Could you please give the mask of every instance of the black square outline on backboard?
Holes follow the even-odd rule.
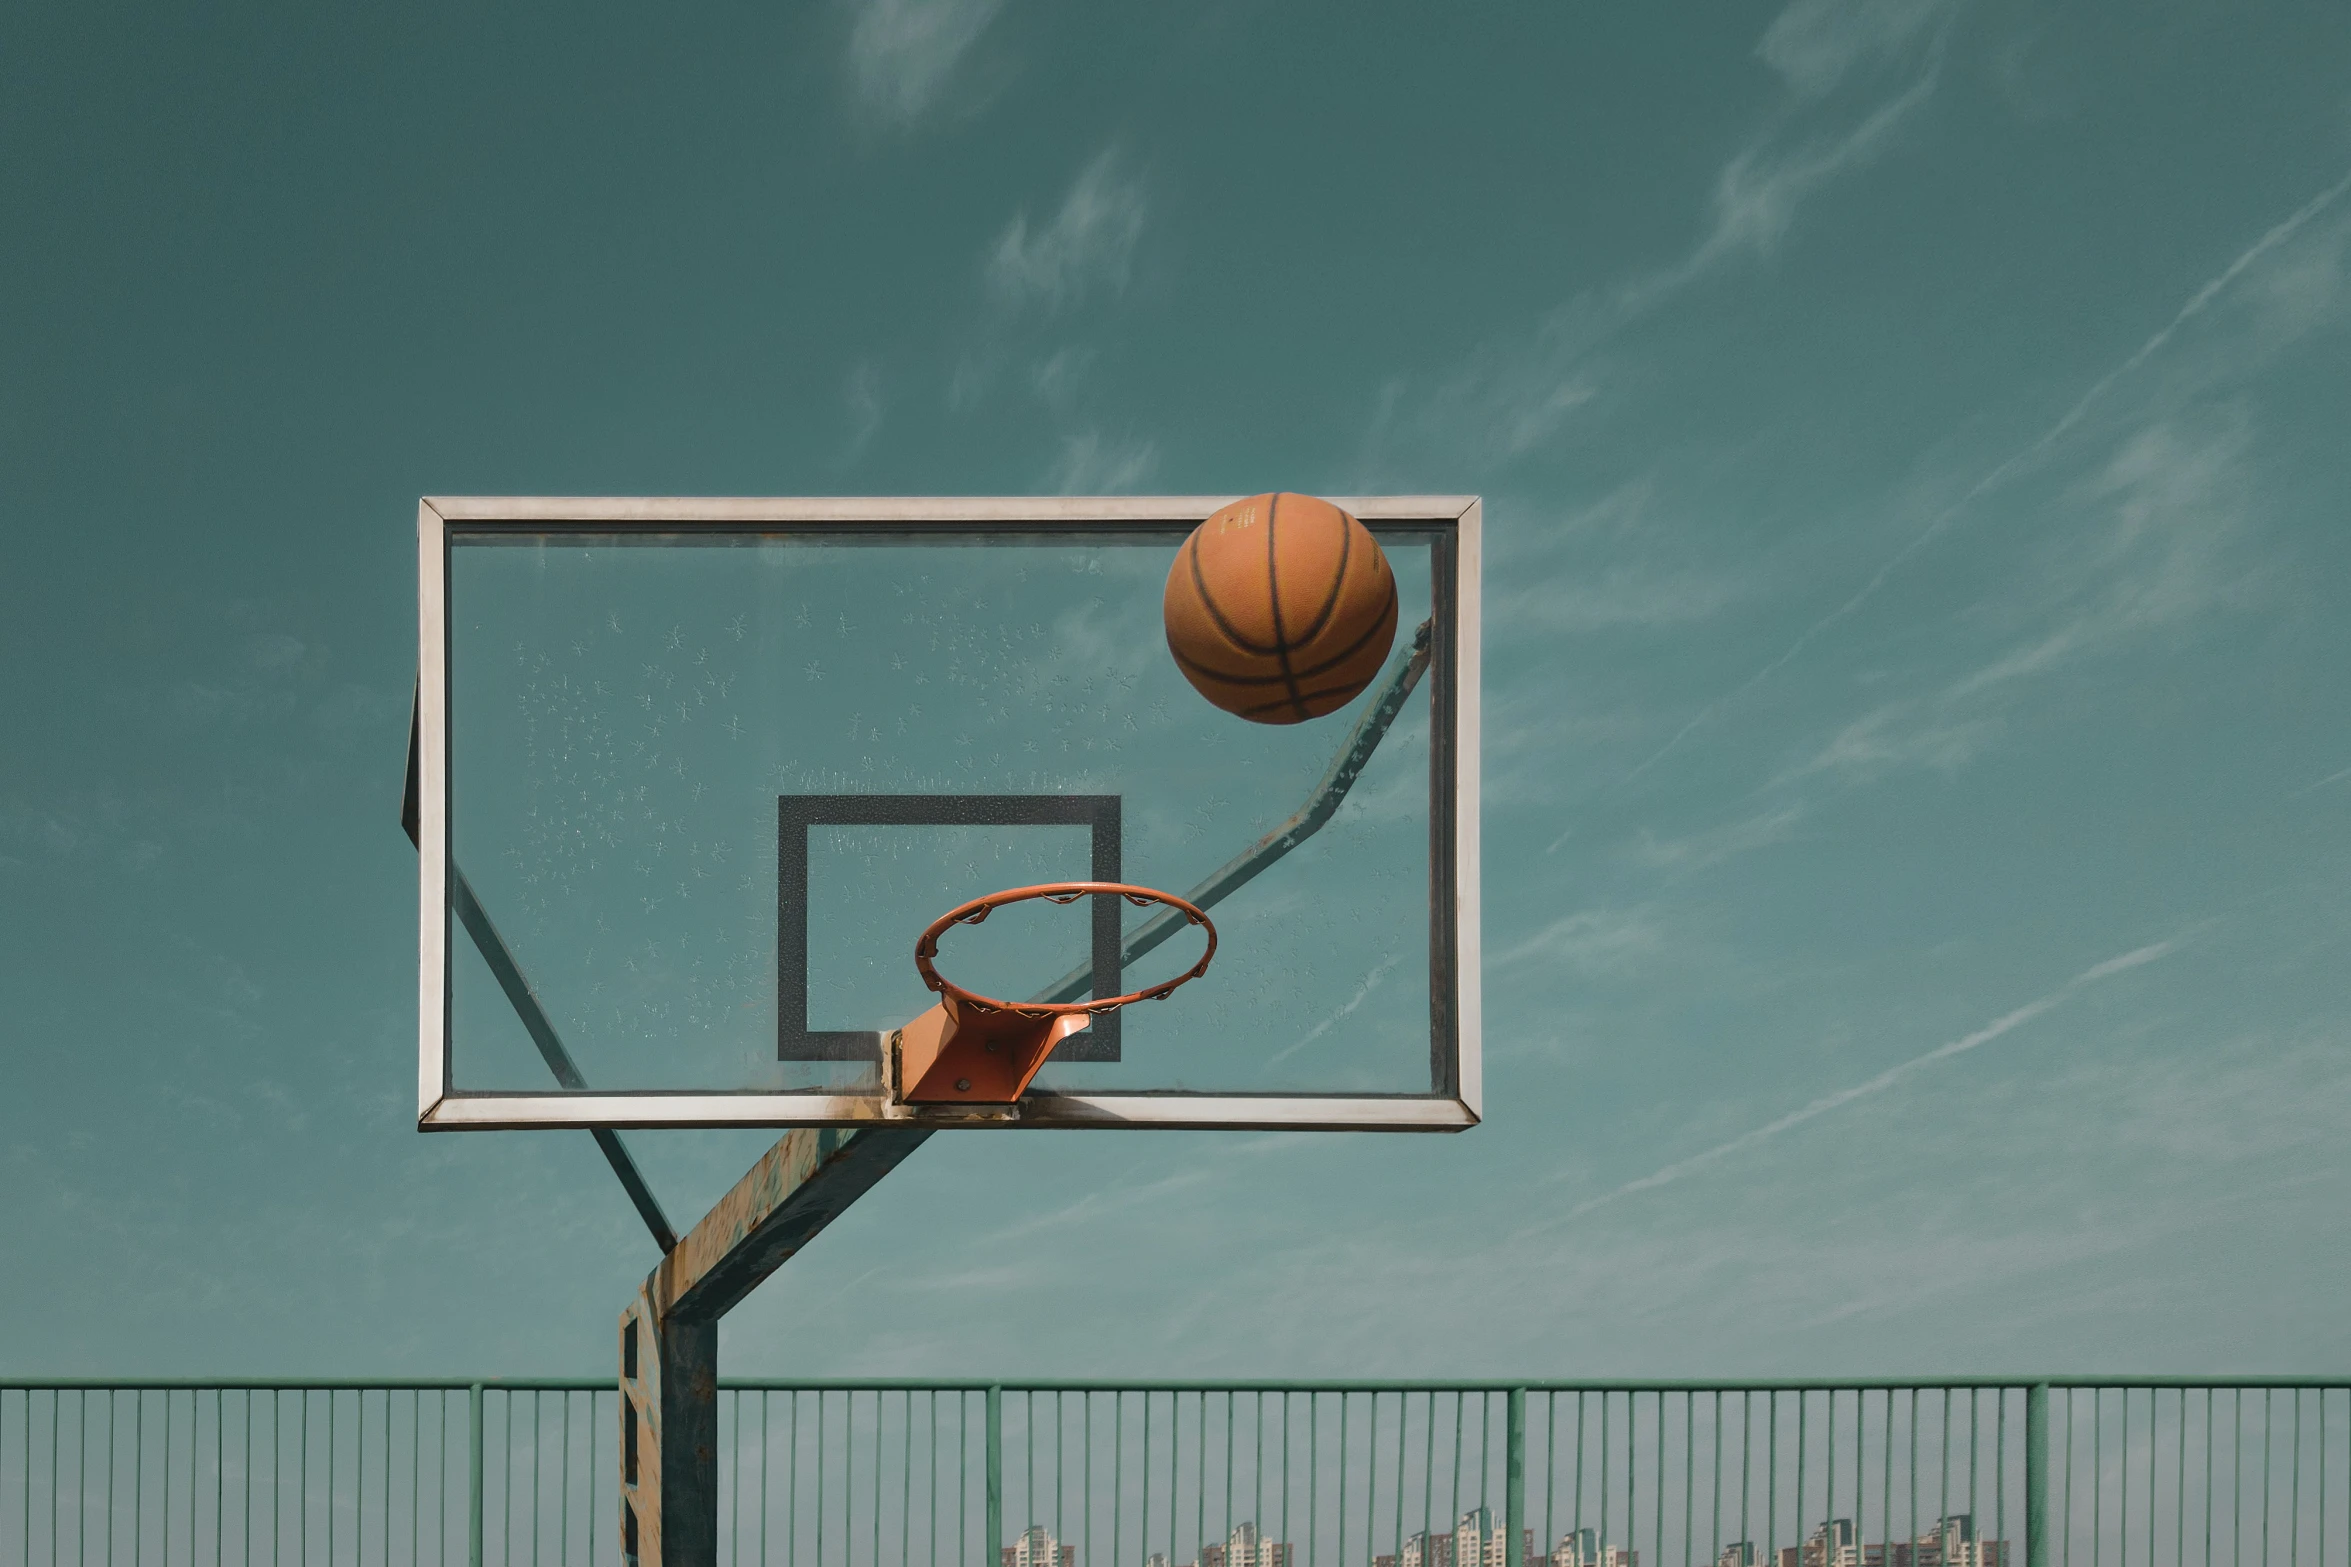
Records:
[[[780,1060],[879,1061],[882,1035],[875,1031],[809,1031],[808,1020],[809,829],[816,826],[1087,826],[1091,832],[1090,880],[1123,881],[1121,796],[1115,795],[788,794],[779,796],[777,901],[778,1049]],[[1097,997],[1120,994],[1122,901],[1111,897],[1092,898],[1093,994]],[[1117,1061],[1121,1053],[1121,1018],[1114,1011],[1064,1041],[1053,1053],[1054,1060]],[[910,967],[917,930],[905,932],[905,958]]]

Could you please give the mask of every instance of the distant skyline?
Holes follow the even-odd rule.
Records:
[[[1973,1514],[1948,1514],[1914,1538],[1864,1541],[1851,1517],[1826,1518],[1793,1543],[1766,1547],[1744,1539],[1712,1548],[1715,1567],[2006,1567],[2013,1560],[2007,1539],[1979,1539]],[[1594,1526],[1570,1525],[1552,1546],[1539,1546],[1533,1528],[1523,1529],[1519,1562],[1511,1563],[1505,1530],[1488,1507],[1463,1512],[1451,1530],[1415,1531],[1394,1551],[1370,1554],[1371,1567],[1569,1567],[1640,1567],[1640,1550],[1610,1542]],[[1295,1557],[1292,1543],[1263,1537],[1254,1522],[1234,1524],[1221,1542],[1203,1540],[1194,1558],[1179,1567],[1288,1567]],[[1039,1522],[1023,1529],[1012,1544],[999,1548],[1000,1567],[1087,1567],[1075,1545],[1061,1539],[1050,1526]],[[1165,1550],[1148,1553],[1143,1567],[1171,1567]]]
[[[0,733],[0,1256],[0,1375],[607,1375],[618,1311],[657,1255],[588,1136],[415,1133],[415,861],[396,821],[415,664],[413,511],[419,494],[1475,493],[1486,498],[1485,1125],[1454,1137],[960,1135],[935,1138],[725,1322],[726,1373],[932,1377],[1721,1377],[2351,1370],[2351,1024],[2351,613],[2351,11],[2160,0],[2109,15],[2002,0],[1798,0],[1758,10],[1205,4],[1136,12],[1039,0],[857,0],[760,12],[424,5],[371,14],[132,5],[20,7],[0,74],[0,472]],[[634,1140],[672,1216],[697,1216],[766,1146],[762,1133],[666,1133]]]

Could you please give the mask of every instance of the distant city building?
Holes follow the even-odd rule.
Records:
[[[1978,1541],[1972,1515],[1954,1513],[1913,1540],[1864,1544],[1853,1519],[1830,1519],[1817,1526],[1803,1543],[1768,1549],[1749,1539],[1720,1545],[1711,1567],[2021,1567],[2006,1541]],[[1546,1555],[1538,1556],[1528,1541],[1523,1567],[1639,1567],[1638,1551],[1603,1543],[1593,1528],[1581,1527],[1566,1532]],[[1465,1557],[1472,1538],[1485,1542],[1475,1567],[1505,1567],[1490,1543],[1499,1536],[1482,1510],[1465,1516],[1453,1537],[1437,1536],[1426,1549],[1426,1567],[1452,1567],[1457,1548]],[[1373,1567],[1425,1567],[1419,1535],[1407,1541],[1401,1563],[1393,1556],[1375,1557]]]
[[[1223,1543],[1204,1546],[1197,1567],[1292,1567],[1293,1549],[1290,1543],[1264,1540],[1254,1522],[1242,1522],[1233,1528]]]
[[[1866,1547],[1858,1567],[2015,1567],[2007,1541],[1978,1541],[1972,1515],[1957,1514],[1944,1517],[1935,1528],[1910,1540]]]
[[[1295,1567],[1294,1549],[1291,1543],[1265,1540],[1253,1522],[1244,1522],[1235,1526],[1222,1543],[1206,1543],[1193,1563],[1185,1563],[1182,1567]],[[1169,1567],[1169,1559],[1165,1553],[1152,1553],[1147,1557],[1145,1567]],[[1019,1567],[1011,1562],[1007,1552],[1007,1567]]]
[[[1783,1546],[1768,1553],[1768,1567],[2017,1567],[2006,1541],[1978,1541],[1971,1514],[1954,1514],[1941,1519],[1935,1527],[1911,1540],[1863,1544],[1852,1519],[1829,1519],[1818,1526],[1802,1544]],[[1721,1548],[1715,1567],[1764,1567],[1764,1556],[1751,1541],[1739,1541]]]
[[[1548,1567],[1638,1567],[1639,1557],[1637,1551],[1624,1547],[1611,1546],[1601,1541],[1595,1528],[1581,1527],[1563,1534],[1545,1561]],[[1528,1552],[1530,1567],[1538,1567],[1530,1542]]]
[[[1839,1518],[1824,1521],[1800,1547],[1784,1547],[1778,1553],[1781,1567],[1862,1567],[1862,1553],[1852,1519]]]
[[[1454,1559],[1458,1567],[1521,1567],[1512,1561],[1506,1525],[1494,1519],[1490,1509],[1481,1507],[1462,1514],[1456,1525]],[[1532,1530],[1526,1530],[1518,1553],[1522,1560],[1533,1555]]]
[[[1453,1567],[1455,1536],[1451,1534],[1436,1535],[1417,1531],[1404,1542],[1400,1555],[1400,1567]]]
[[[1494,1521],[1491,1511],[1483,1507],[1461,1514],[1451,1533],[1416,1532],[1406,1539],[1399,1554],[1374,1555],[1371,1567],[1544,1567],[1544,1560],[1535,1552],[1533,1530],[1521,1530],[1519,1561],[1511,1560],[1507,1527]]]
[[[1075,1567],[1075,1546],[1060,1544],[1048,1527],[1038,1524],[1025,1529],[1014,1544],[1000,1548],[1000,1567]]]

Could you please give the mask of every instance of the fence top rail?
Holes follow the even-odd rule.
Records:
[[[2038,1386],[2056,1391],[2182,1390],[2263,1391],[2351,1389],[2351,1375],[2271,1375],[2167,1376],[2122,1374],[2107,1376],[1957,1376],[1953,1377],[1723,1380],[1638,1379],[1536,1380],[953,1380],[906,1378],[733,1378],[721,1380],[721,1391],[843,1393],[865,1392],[1159,1394],[1542,1394],[1741,1394],[2028,1390]],[[137,1378],[0,1378],[0,1392],[184,1392],[310,1393],[607,1392],[616,1386],[614,1378],[540,1378],[506,1377],[401,1379]]]

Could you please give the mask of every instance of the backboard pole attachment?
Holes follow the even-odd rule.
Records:
[[[777,1142],[654,1269],[620,1318],[621,1463],[620,1536],[626,1567],[716,1567],[718,1542],[718,1320],[927,1139],[930,1128],[914,1126],[858,1129],[795,1128]]]

